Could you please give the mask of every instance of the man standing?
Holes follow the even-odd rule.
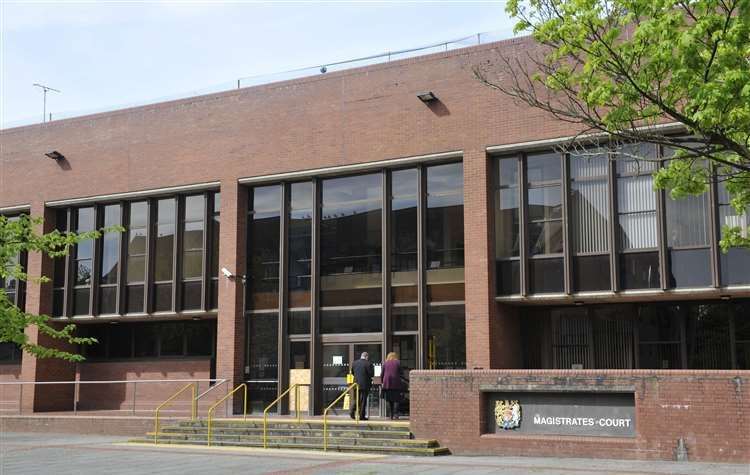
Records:
[[[360,420],[369,420],[366,416],[366,406],[370,389],[374,375],[374,366],[369,360],[369,353],[363,352],[360,359],[354,362],[352,366],[352,372],[354,377],[354,381],[359,385],[359,415]],[[351,404],[350,411],[350,416],[353,420],[355,417],[356,404]]]

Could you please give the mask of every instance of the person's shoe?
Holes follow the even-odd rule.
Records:
[[[354,420],[355,418],[356,417],[352,414],[350,414],[350,418]]]
[[[360,421],[364,420],[365,421],[369,420],[369,418],[367,417],[364,417],[360,418]]]

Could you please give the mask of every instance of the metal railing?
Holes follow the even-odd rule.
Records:
[[[248,384],[244,383],[239,385],[223,397],[213,405],[209,408],[208,412],[207,423],[207,446],[211,446],[212,423],[213,413],[216,407],[217,407],[226,400],[233,395],[240,389],[244,389],[243,412],[243,420],[247,420],[247,385]]]
[[[195,383],[189,383],[171,396],[156,408],[155,413],[154,443],[154,445],[158,444],[159,425],[159,414],[162,408],[163,408],[169,404],[186,390],[192,387],[191,410],[191,420],[195,421],[197,413],[197,389]]]
[[[280,401],[293,389],[295,390],[295,409],[296,419],[298,423],[301,421],[300,410],[300,388],[303,384],[294,384],[288,388],[264,409],[263,418],[263,447],[267,449],[267,433],[268,413],[272,407],[276,405]]]
[[[161,403],[164,399],[152,400],[146,399],[138,400],[139,386],[167,385],[181,383],[196,383],[196,390],[200,389],[200,385],[204,383],[208,385],[215,383],[220,383],[211,387],[196,399],[199,399],[213,389],[224,383],[225,379],[194,379],[167,379],[145,380],[116,380],[106,381],[102,380],[92,381],[43,381],[39,382],[19,381],[12,381],[0,382],[0,390],[9,387],[19,387],[15,402],[6,400],[0,401],[0,405],[8,406],[12,403],[17,406],[17,414],[23,414],[23,402],[24,386],[73,386],[73,395],[70,409],[60,409],[59,412],[72,412],[73,415],[77,415],[81,412],[94,411],[128,413],[134,416],[138,413],[147,416],[151,414],[155,406]],[[81,387],[91,385],[123,385],[126,389],[118,408],[110,407],[92,408],[82,411],[80,402],[87,402],[81,400]],[[14,412],[13,409],[3,407],[0,411],[7,413]],[[111,405],[116,402],[108,399],[106,402]],[[148,405],[149,407],[143,408],[138,406]],[[123,408],[129,404],[130,408]]]
[[[327,451],[328,441],[327,419],[329,410],[333,408],[337,403],[354,389],[356,394],[355,401],[355,420],[358,425],[360,420],[359,415],[359,385],[355,382],[349,385],[331,404],[325,408],[323,415],[323,447],[324,451]]]

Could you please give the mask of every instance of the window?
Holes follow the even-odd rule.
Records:
[[[654,147],[646,145],[629,145],[616,151],[618,216],[618,233],[620,256],[620,277],[622,289],[659,288],[660,282],[657,245],[658,246],[656,214],[656,194],[653,189],[652,173],[657,170],[657,162],[652,161],[655,157]]]
[[[251,215],[249,219],[248,245],[249,271],[248,284],[248,307],[255,310],[278,308],[279,274],[279,256],[281,192],[281,185],[261,187],[253,189],[252,198]]]
[[[79,326],[79,333],[83,336],[96,338],[98,343],[80,346],[88,361],[139,358],[183,357],[208,357],[214,355],[216,326],[215,319],[183,322],[156,322],[105,324],[83,324]]]
[[[463,163],[450,163],[426,168],[427,200],[425,239],[426,255],[425,259],[428,302],[464,301],[464,246]]]
[[[213,206],[210,225],[211,229],[210,252],[210,294],[209,298],[210,302],[208,308],[213,310],[218,308],[218,293],[219,271],[219,254],[220,232],[220,220],[221,198],[220,192],[214,192],[212,202]]]
[[[73,267],[74,271],[73,306],[73,315],[91,315],[90,301],[91,281],[93,268],[94,246],[94,241],[90,239],[79,242],[75,247],[75,254]],[[76,232],[81,233],[95,230],[95,210],[92,206],[87,208],[80,208],[76,210]]]
[[[312,245],[312,216],[314,199],[312,182],[302,182],[290,184],[288,236],[288,279],[289,307],[294,308],[310,308],[311,269]]]
[[[419,170],[415,169],[395,170],[391,174],[391,230],[390,234],[391,254],[391,290],[392,303],[413,303],[417,302],[418,264],[418,242],[417,238],[418,226],[417,210],[419,195]]]
[[[495,222],[497,289],[497,295],[520,294],[520,192],[518,172],[519,168],[519,160],[515,157],[498,160],[498,187],[495,194],[496,218]]]
[[[726,253],[721,252],[720,259],[720,276],[722,285],[737,285],[750,284],[750,250],[742,248],[732,248]],[[747,235],[748,226],[750,226],[748,220],[750,216],[750,209],[743,214],[738,213],[730,204],[731,197],[727,191],[725,183],[721,182],[718,185],[719,225],[722,239],[725,233],[725,228],[730,228],[739,227],[744,230],[743,236]]]
[[[148,246],[148,202],[135,202],[129,204],[129,215],[127,261],[127,285],[126,290],[127,296],[126,313],[141,313],[145,311],[144,304],[144,287],[146,280],[146,258]]]
[[[99,272],[99,314],[114,314],[119,313],[117,307],[117,287],[119,280],[120,238],[120,233],[115,232],[113,233],[106,233],[100,238],[101,246],[101,262]],[[102,208],[104,216],[103,223],[105,228],[121,225],[121,210],[120,205],[109,205]]]
[[[428,344],[427,361],[427,369],[465,369],[466,363],[465,315],[463,305],[433,305],[428,308],[427,335]]]
[[[381,217],[382,209],[382,173],[372,174],[322,180],[321,245],[321,303],[323,307],[346,305],[369,305],[381,303],[382,265]]]
[[[155,235],[154,256],[154,273],[153,298],[154,312],[174,310],[173,301],[173,286],[175,242],[176,202],[174,198],[157,200],[156,205],[156,222],[154,226]]]
[[[53,274],[53,296],[52,317],[58,317],[64,316],[68,313],[65,308],[66,273],[66,265],[67,261],[65,256],[54,258],[53,263],[54,267]],[[68,224],[69,210],[65,209],[56,210],[55,217],[55,229],[63,235],[68,229]]]
[[[572,235],[573,269],[573,287],[575,291],[611,290],[609,258],[609,198],[608,175],[609,161],[606,149],[599,151],[590,151],[585,154],[573,154],[569,155],[570,179],[570,209]]]
[[[561,178],[561,157],[554,153],[528,155],[526,159],[528,187],[527,194],[528,206],[528,247],[531,258],[529,265],[531,293],[562,292],[564,287],[562,254],[564,241],[563,234]]]
[[[182,310],[199,310],[202,306],[203,296],[204,236],[205,198],[203,194],[184,197],[184,216],[181,227],[182,237],[182,259],[181,263],[182,273]]]
[[[0,289],[3,289],[9,301],[16,305],[19,309],[23,310],[25,306],[25,283],[9,276],[4,279],[0,279]],[[26,253],[23,252],[9,259],[9,263],[11,267],[14,267],[19,264],[22,270],[26,265]],[[19,216],[7,217],[0,216],[0,218],[6,219],[10,222],[19,220]]]

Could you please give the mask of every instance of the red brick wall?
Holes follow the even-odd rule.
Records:
[[[417,438],[435,438],[455,454],[482,454],[640,459],[673,459],[677,440],[684,437],[687,446],[689,459],[699,461],[750,462],[750,371],[576,370],[536,370],[428,371],[411,372],[411,428]],[[636,438],[515,435],[511,433],[487,434],[484,421],[485,402],[480,391],[480,385],[547,386],[554,385],[584,389],[594,386],[635,386]]]
[[[15,384],[11,385],[5,384],[0,384],[0,415],[13,414],[18,414],[21,394],[20,385]],[[21,372],[21,363],[16,364],[0,364],[0,383],[16,382],[20,380]]]
[[[94,362],[78,364],[77,377],[78,381],[128,381],[210,379],[210,358],[194,359],[167,359],[144,361]],[[128,383],[90,384],[79,384],[78,411],[111,411],[129,413],[135,408],[136,413],[150,413],[159,405],[189,382],[151,383],[143,382],[139,384]],[[189,410],[191,391],[187,390],[175,399],[174,403],[164,409],[169,413],[176,412],[183,413]],[[198,383],[198,393],[202,392],[209,388],[208,382]]]

